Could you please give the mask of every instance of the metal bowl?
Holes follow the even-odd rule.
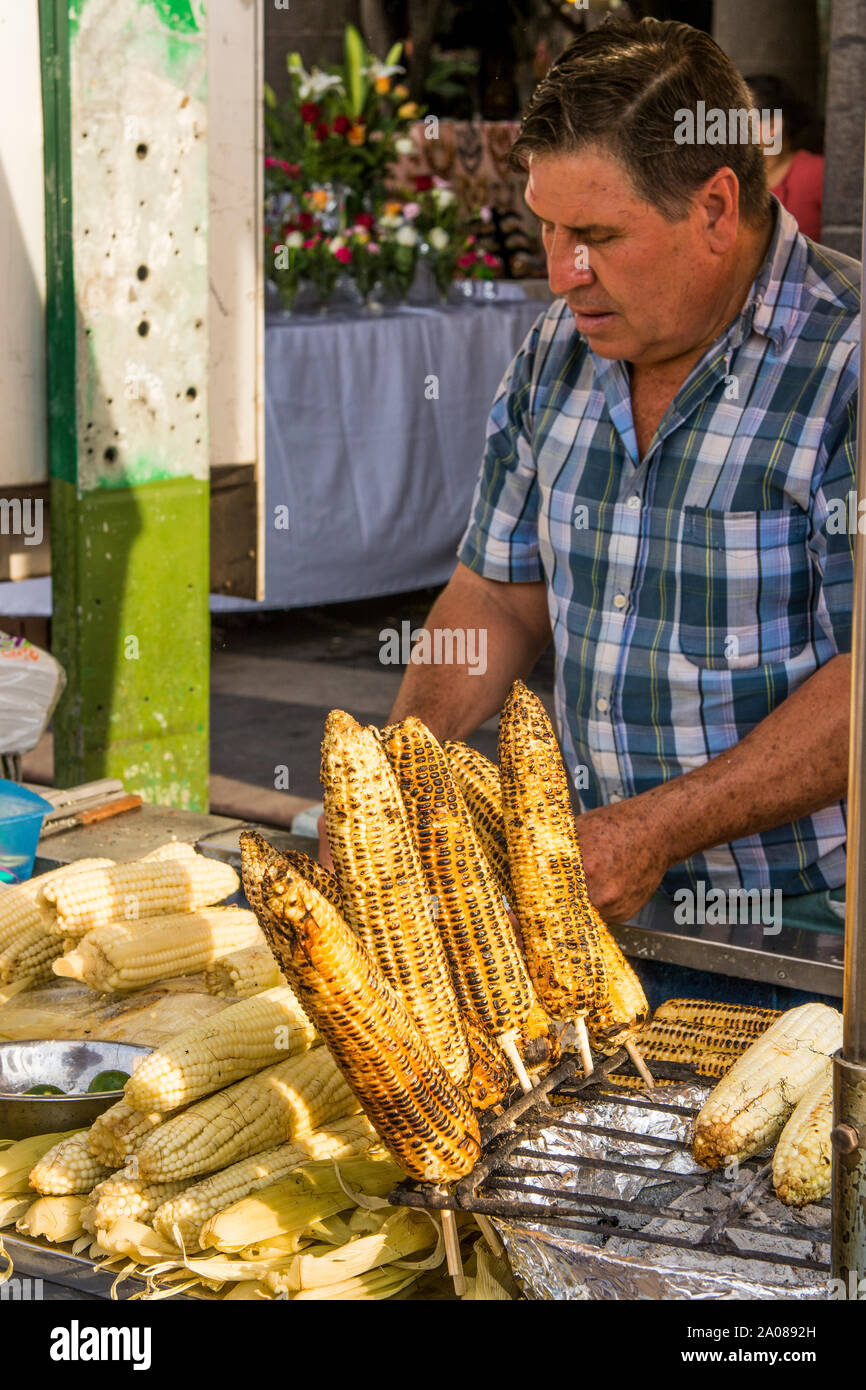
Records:
[[[104,1111],[123,1097],[123,1090],[87,1094],[87,1086],[102,1071],[119,1070],[131,1074],[136,1061],[151,1052],[151,1048],[110,1041],[77,1040],[57,1040],[9,1041],[0,1043],[0,1138],[18,1139],[40,1134],[87,1127]],[[29,1096],[21,1093],[38,1084],[54,1085],[66,1093],[62,1096]]]

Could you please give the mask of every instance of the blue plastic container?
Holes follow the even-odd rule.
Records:
[[[49,802],[14,782],[0,779],[0,883],[13,883],[28,880],[32,873],[36,849],[45,817],[53,808]]]

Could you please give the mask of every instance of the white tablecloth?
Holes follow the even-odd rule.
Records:
[[[456,545],[465,526],[482,456],[485,427],[491,401],[506,368],[544,305],[525,299],[441,309],[404,309],[380,317],[304,320],[270,314],[266,329],[266,608],[294,607],[382,595],[444,582],[454,567]],[[289,530],[275,527],[279,507],[288,507]],[[214,601],[213,607],[241,606],[240,601]]]

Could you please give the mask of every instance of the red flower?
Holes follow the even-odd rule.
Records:
[[[478,258],[476,254],[473,252],[464,255],[459,258],[457,262],[458,267],[462,269],[470,269],[475,265]]]
[[[432,176],[426,175],[422,175],[415,178],[415,188],[418,193],[422,193],[431,190],[434,186]]]
[[[485,253],[484,260],[485,265],[489,268],[499,268],[501,265],[500,257],[489,253]]]
[[[355,218],[355,224],[369,230],[373,228],[375,219],[371,213],[361,212]]]
[[[300,176],[300,167],[285,160],[279,160],[279,166],[288,177],[297,178]]]
[[[267,169],[277,167],[280,162],[276,158],[272,157],[265,157],[265,168]]]
[[[304,249],[310,249],[315,247],[320,241],[321,237],[317,235],[304,241]]]
[[[346,247],[341,247],[334,254],[337,260],[344,264],[349,264],[352,260],[352,252],[350,248]]]
[[[320,107],[314,103],[303,103],[300,108],[300,112],[302,120],[305,124],[314,124],[320,120],[321,114]]]
[[[338,135],[346,135],[351,128],[351,123],[345,115],[340,115],[334,120],[333,127],[334,133]]]
[[[298,226],[301,231],[310,231],[315,225],[315,220],[310,212],[301,212],[298,217]]]
[[[316,126],[314,137],[320,143],[327,139],[330,133],[330,128],[328,124],[323,122]]]

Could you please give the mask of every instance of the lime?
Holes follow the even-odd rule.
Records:
[[[91,1081],[88,1087],[88,1093],[97,1093],[118,1091],[123,1089],[126,1082],[130,1077],[128,1073],[120,1070],[107,1070],[96,1075]]]
[[[59,1096],[67,1094],[59,1088],[55,1086],[47,1084],[41,1084],[33,1087],[24,1092],[25,1095],[46,1096],[46,1095]]]

